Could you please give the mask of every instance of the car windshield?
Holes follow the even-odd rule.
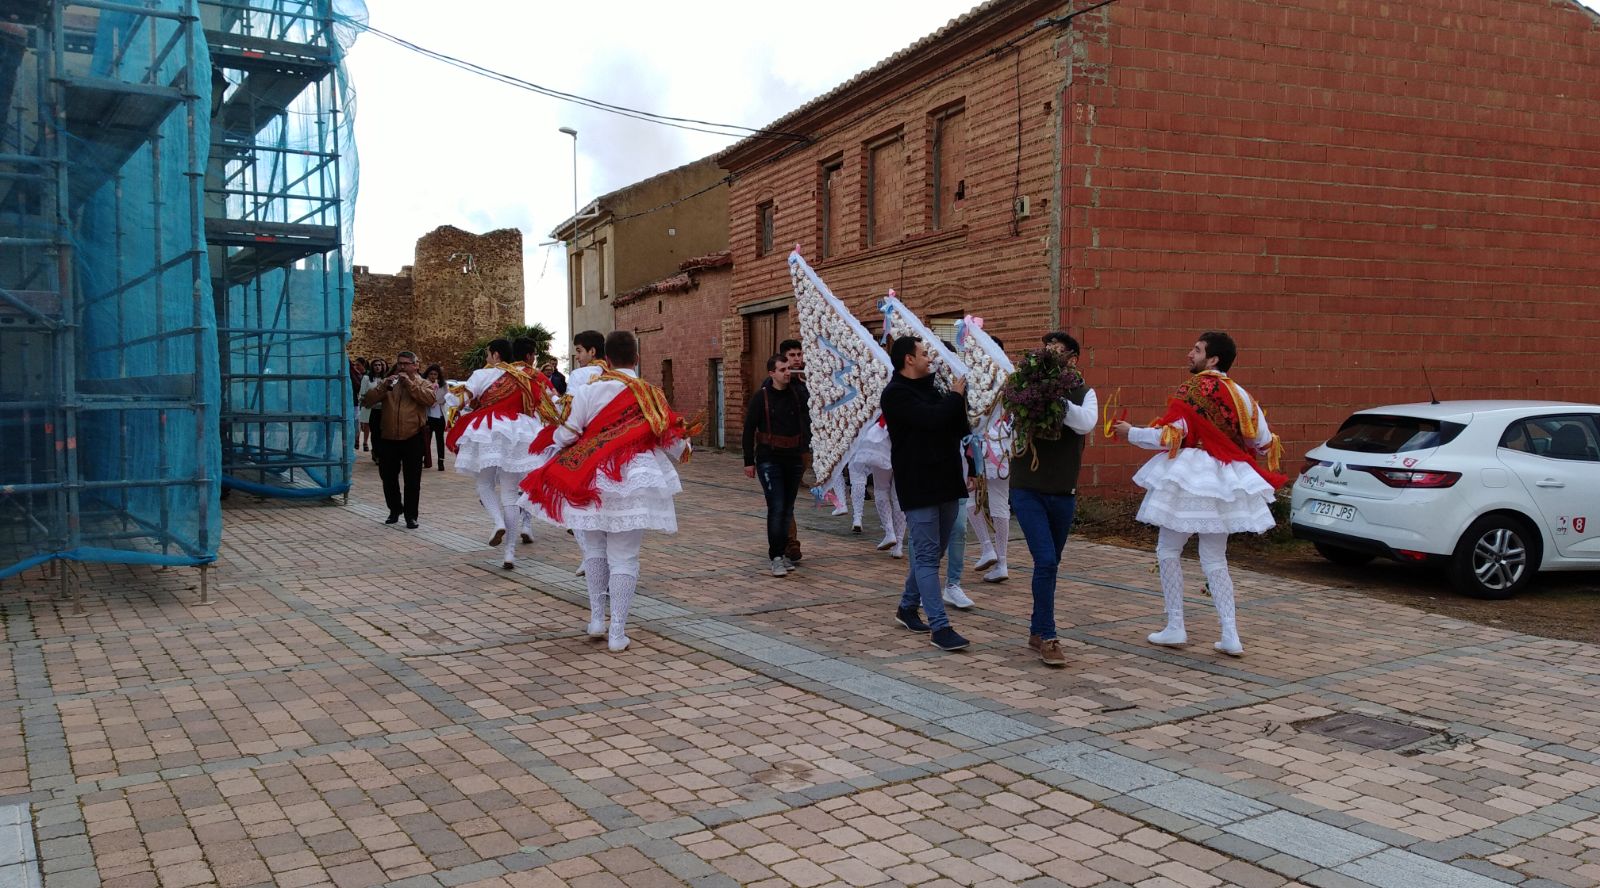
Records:
[[[1365,453],[1399,453],[1437,447],[1455,438],[1465,426],[1461,423],[1440,420],[1401,416],[1372,414],[1358,414],[1347,419],[1335,436],[1327,442],[1327,446],[1337,449]]]

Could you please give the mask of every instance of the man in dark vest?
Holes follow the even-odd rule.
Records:
[[[1012,458],[1010,472],[1010,501],[1012,514],[1021,528],[1034,565],[1032,577],[1033,606],[1028,644],[1048,666],[1064,666],[1066,661],[1058,640],[1055,619],[1055,596],[1060,558],[1075,516],[1077,484],[1087,437],[1098,421],[1098,406],[1095,391],[1082,384],[1068,394],[1063,428],[1058,439],[1033,438],[1033,452]],[[1080,349],[1078,341],[1063,331],[1054,331],[1043,336],[1044,346],[1060,355],[1069,367],[1076,367]]]
[[[943,605],[939,575],[940,558],[946,553],[961,502],[973,485],[975,471],[963,456],[961,443],[971,430],[966,415],[965,379],[955,379],[947,392],[936,386],[928,346],[913,336],[902,336],[893,343],[890,354],[895,373],[879,399],[889,438],[895,491],[905,516],[912,558],[895,621],[911,631],[932,633],[932,644],[949,652],[966,648],[969,642],[952,628]],[[929,620],[924,624],[918,613],[919,601]]]

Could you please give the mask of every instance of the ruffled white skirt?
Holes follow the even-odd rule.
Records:
[[[600,504],[586,507],[564,506],[560,522],[555,520],[524,494],[519,499],[519,507],[548,523],[574,530],[605,531],[656,530],[674,534],[677,529],[674,496],[682,491],[681,481],[672,460],[657,448],[636,456],[625,464],[618,481],[601,472],[597,481]],[[552,448],[536,456],[535,469],[554,456],[558,449]]]
[[[539,455],[530,453],[528,449],[544,426],[536,419],[522,413],[512,418],[493,418],[492,423],[487,416],[467,428],[458,439],[458,451],[455,461],[456,472],[472,474],[486,468],[498,468],[504,471],[522,473],[530,471],[540,463]],[[470,414],[459,421],[471,422]]]
[[[1223,463],[1198,448],[1184,448],[1172,459],[1164,451],[1151,458],[1134,476],[1133,482],[1147,491],[1136,517],[1141,522],[1185,533],[1211,533],[1264,532],[1276,526],[1269,507],[1275,493],[1269,484],[1246,463]]]
[[[868,471],[875,469],[887,469],[891,467],[891,449],[890,442],[886,435],[882,436],[871,434],[870,429],[868,434],[863,434],[852,449],[847,463],[852,466],[859,466]]]

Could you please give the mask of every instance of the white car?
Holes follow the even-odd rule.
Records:
[[[1530,401],[1454,401],[1379,407],[1354,413],[1328,442],[1309,451],[1292,490],[1291,528],[1295,537],[1311,541],[1325,558],[1340,564],[1360,564],[1381,556],[1412,562],[1436,562],[1446,566],[1457,589],[1479,598],[1508,598],[1522,590],[1539,570],[1600,570],[1600,405]]]

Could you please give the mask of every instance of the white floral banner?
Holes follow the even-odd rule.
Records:
[[[999,345],[983,328],[983,318],[968,315],[957,323],[956,342],[956,353],[969,367],[967,396],[969,419],[975,433],[982,433],[1006,379],[1014,371],[1014,366]]]
[[[879,302],[878,307],[884,318],[884,331],[887,342],[908,335],[917,337],[926,344],[933,360],[933,371],[940,384],[947,387],[954,378],[968,376],[968,366],[953,352],[912,312],[899,300],[894,290],[890,290],[887,296]]]
[[[880,394],[892,375],[889,356],[866,329],[830,291],[797,250],[788,256],[806,364],[812,426],[813,472],[818,479],[831,479],[841,466],[860,432],[878,414]]]

